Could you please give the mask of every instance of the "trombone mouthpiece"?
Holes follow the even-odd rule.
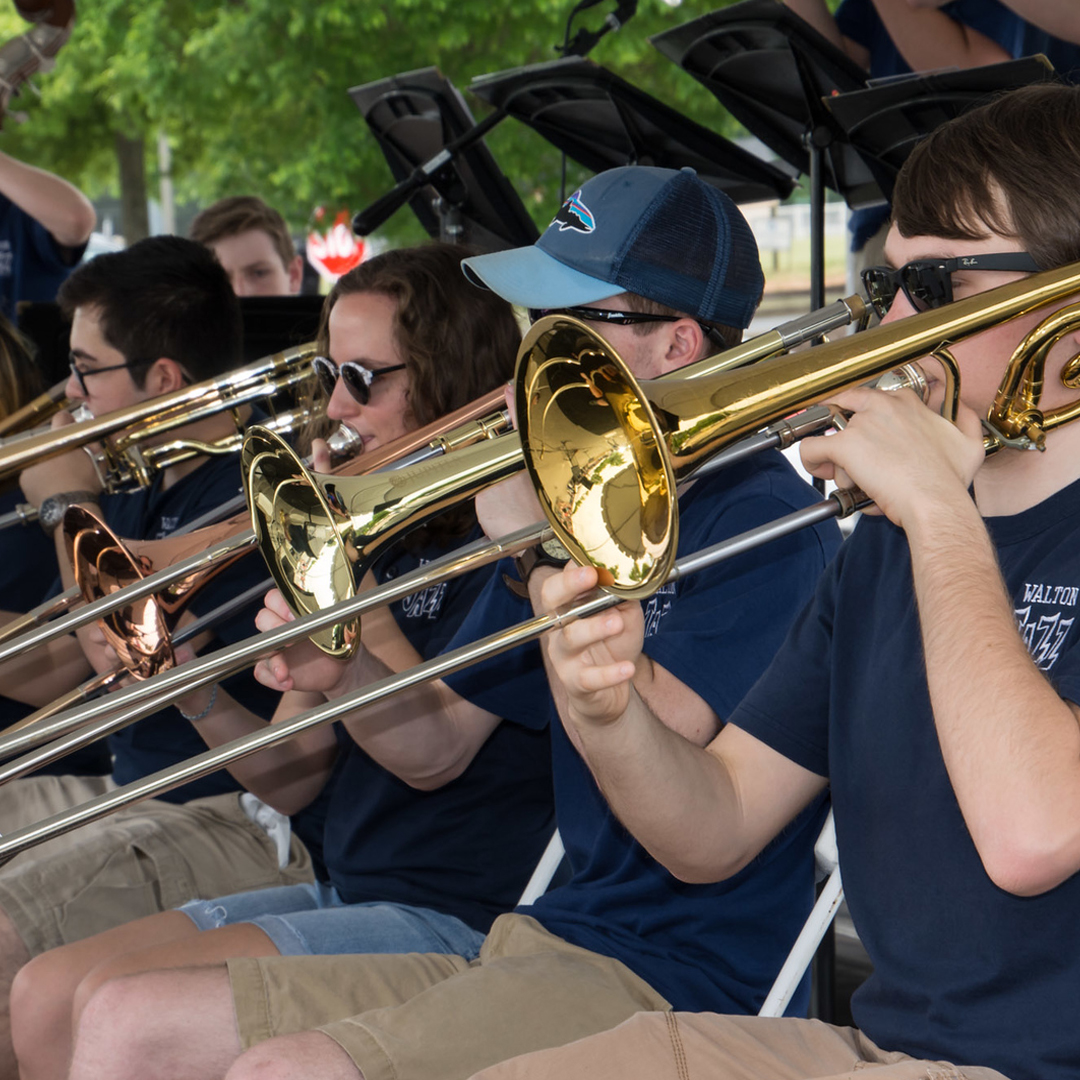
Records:
[[[363,442],[360,436],[344,423],[326,439],[332,460],[335,464],[354,456],[362,450]]]

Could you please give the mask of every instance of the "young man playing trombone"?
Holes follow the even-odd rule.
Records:
[[[950,346],[961,370],[962,407],[955,427],[911,396],[858,389],[834,398],[852,416],[844,432],[804,443],[803,460],[815,474],[862,488],[877,503],[877,515],[863,519],[766,673],[705,750],[673,738],[628,682],[641,641],[641,617],[634,605],[568,627],[550,638],[549,658],[568,697],[567,718],[609,800],[652,855],[687,882],[725,879],[743,866],[828,785],[831,790],[845,893],[875,970],[851,1002],[858,1030],[793,1019],[732,1018],[703,1014],[642,1014],[609,1033],[487,1070],[482,1080],[537,1080],[542,1077],[649,1078],[669,1074],[715,1079],[886,1076],[893,1080],[939,1077],[1058,1080],[1076,1076],[1080,1045],[1075,1006],[1080,967],[1080,629],[1076,617],[1080,587],[1080,428],[1074,422],[1048,432],[1043,453],[1010,446],[984,458],[982,417],[1000,426],[997,390],[1013,350],[1030,329],[1073,296]],[[1080,167],[1080,89],[1045,85],[1018,91],[943,126],[916,149],[897,181],[886,268],[867,281],[892,322],[1026,277],[1019,269],[989,269],[1025,252],[1044,270],[1080,260],[1080,210],[1075,179]],[[1080,335],[1073,325],[1048,352],[1040,412],[1075,403],[1077,390],[1064,387]],[[595,582],[595,571],[574,568],[545,583],[544,605],[559,606]]]
[[[83,1011],[70,1075],[80,1080],[172,1073],[186,1078],[260,1075],[461,1080],[482,1067],[533,1047],[555,1045],[604,1028],[644,1008],[691,1002],[744,1013],[760,1006],[812,899],[812,845],[823,815],[822,801],[736,881],[719,886],[684,886],[655,864],[611,815],[565,731],[551,723],[557,816],[574,875],[535,904],[496,919],[477,959],[434,955],[307,957],[233,960],[227,968],[169,970],[117,979],[102,986]],[[751,232],[732,202],[690,172],[628,167],[602,173],[568,200],[535,248],[468,259],[467,267],[501,295],[527,306],[562,309],[592,325],[643,379],[675,371],[737,340],[761,297],[762,277]],[[837,544],[834,527],[809,532],[686,583],[672,584],[650,602],[650,640],[637,677],[642,691],[681,738],[703,746],[770,658],[796,606]],[[680,505],[681,540],[690,551],[814,501],[813,493],[778,455],[693,485]],[[447,731],[469,755],[485,715],[503,715],[540,728],[554,708],[537,647],[505,655],[439,687],[447,702]],[[541,510],[526,480],[492,488],[476,507],[485,532],[496,536],[537,521]],[[452,646],[530,616],[533,609],[497,576],[483,591]],[[510,574],[531,591],[541,582],[550,552],[535,552]],[[270,660],[263,674],[285,687],[299,667],[298,652]],[[260,623],[265,630],[288,614],[274,601]],[[717,633],[722,635],[722,659],[710,656]]]

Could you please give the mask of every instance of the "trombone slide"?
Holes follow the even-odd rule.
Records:
[[[567,609],[538,616],[423,663],[407,671],[389,676],[325,705],[213,749],[0,838],[0,864],[24,850],[100,818],[130,804],[166,792],[236,761],[411,687],[449,675],[472,664],[538,638],[547,631],[610,608],[624,601],[619,595],[594,591],[589,597]],[[830,498],[678,560],[673,564],[670,581],[686,576],[813,524],[849,514],[867,503],[862,493],[834,492]],[[42,762],[33,753],[0,770],[0,782],[33,770]],[[294,629],[294,623],[271,633]],[[390,602],[383,595],[378,602]]]

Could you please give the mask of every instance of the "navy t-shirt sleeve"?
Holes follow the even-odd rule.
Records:
[[[538,644],[533,642],[502,653],[449,676],[444,680],[455,692],[475,705],[514,723],[536,730],[546,727],[550,719],[552,702]],[[504,574],[516,580],[517,574],[511,559],[498,564],[447,647],[447,651],[471,643],[533,617],[531,603],[511,593],[504,579]]]
[[[842,552],[820,580],[816,593],[796,619],[777,654],[747,695],[729,717],[729,722],[743,729],[797,764],[821,776],[828,776],[828,733],[832,632],[837,572],[843,558]]]

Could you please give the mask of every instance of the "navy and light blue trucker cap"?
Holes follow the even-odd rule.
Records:
[[[462,265],[466,276],[512,303],[531,308],[558,308],[584,305],[629,291],[703,320],[746,329],[760,300],[764,279],[753,234],[734,202],[725,194],[698,178],[693,169],[673,170],[642,166],[613,168],[592,178],[568,199],[535,245],[467,258]]]

